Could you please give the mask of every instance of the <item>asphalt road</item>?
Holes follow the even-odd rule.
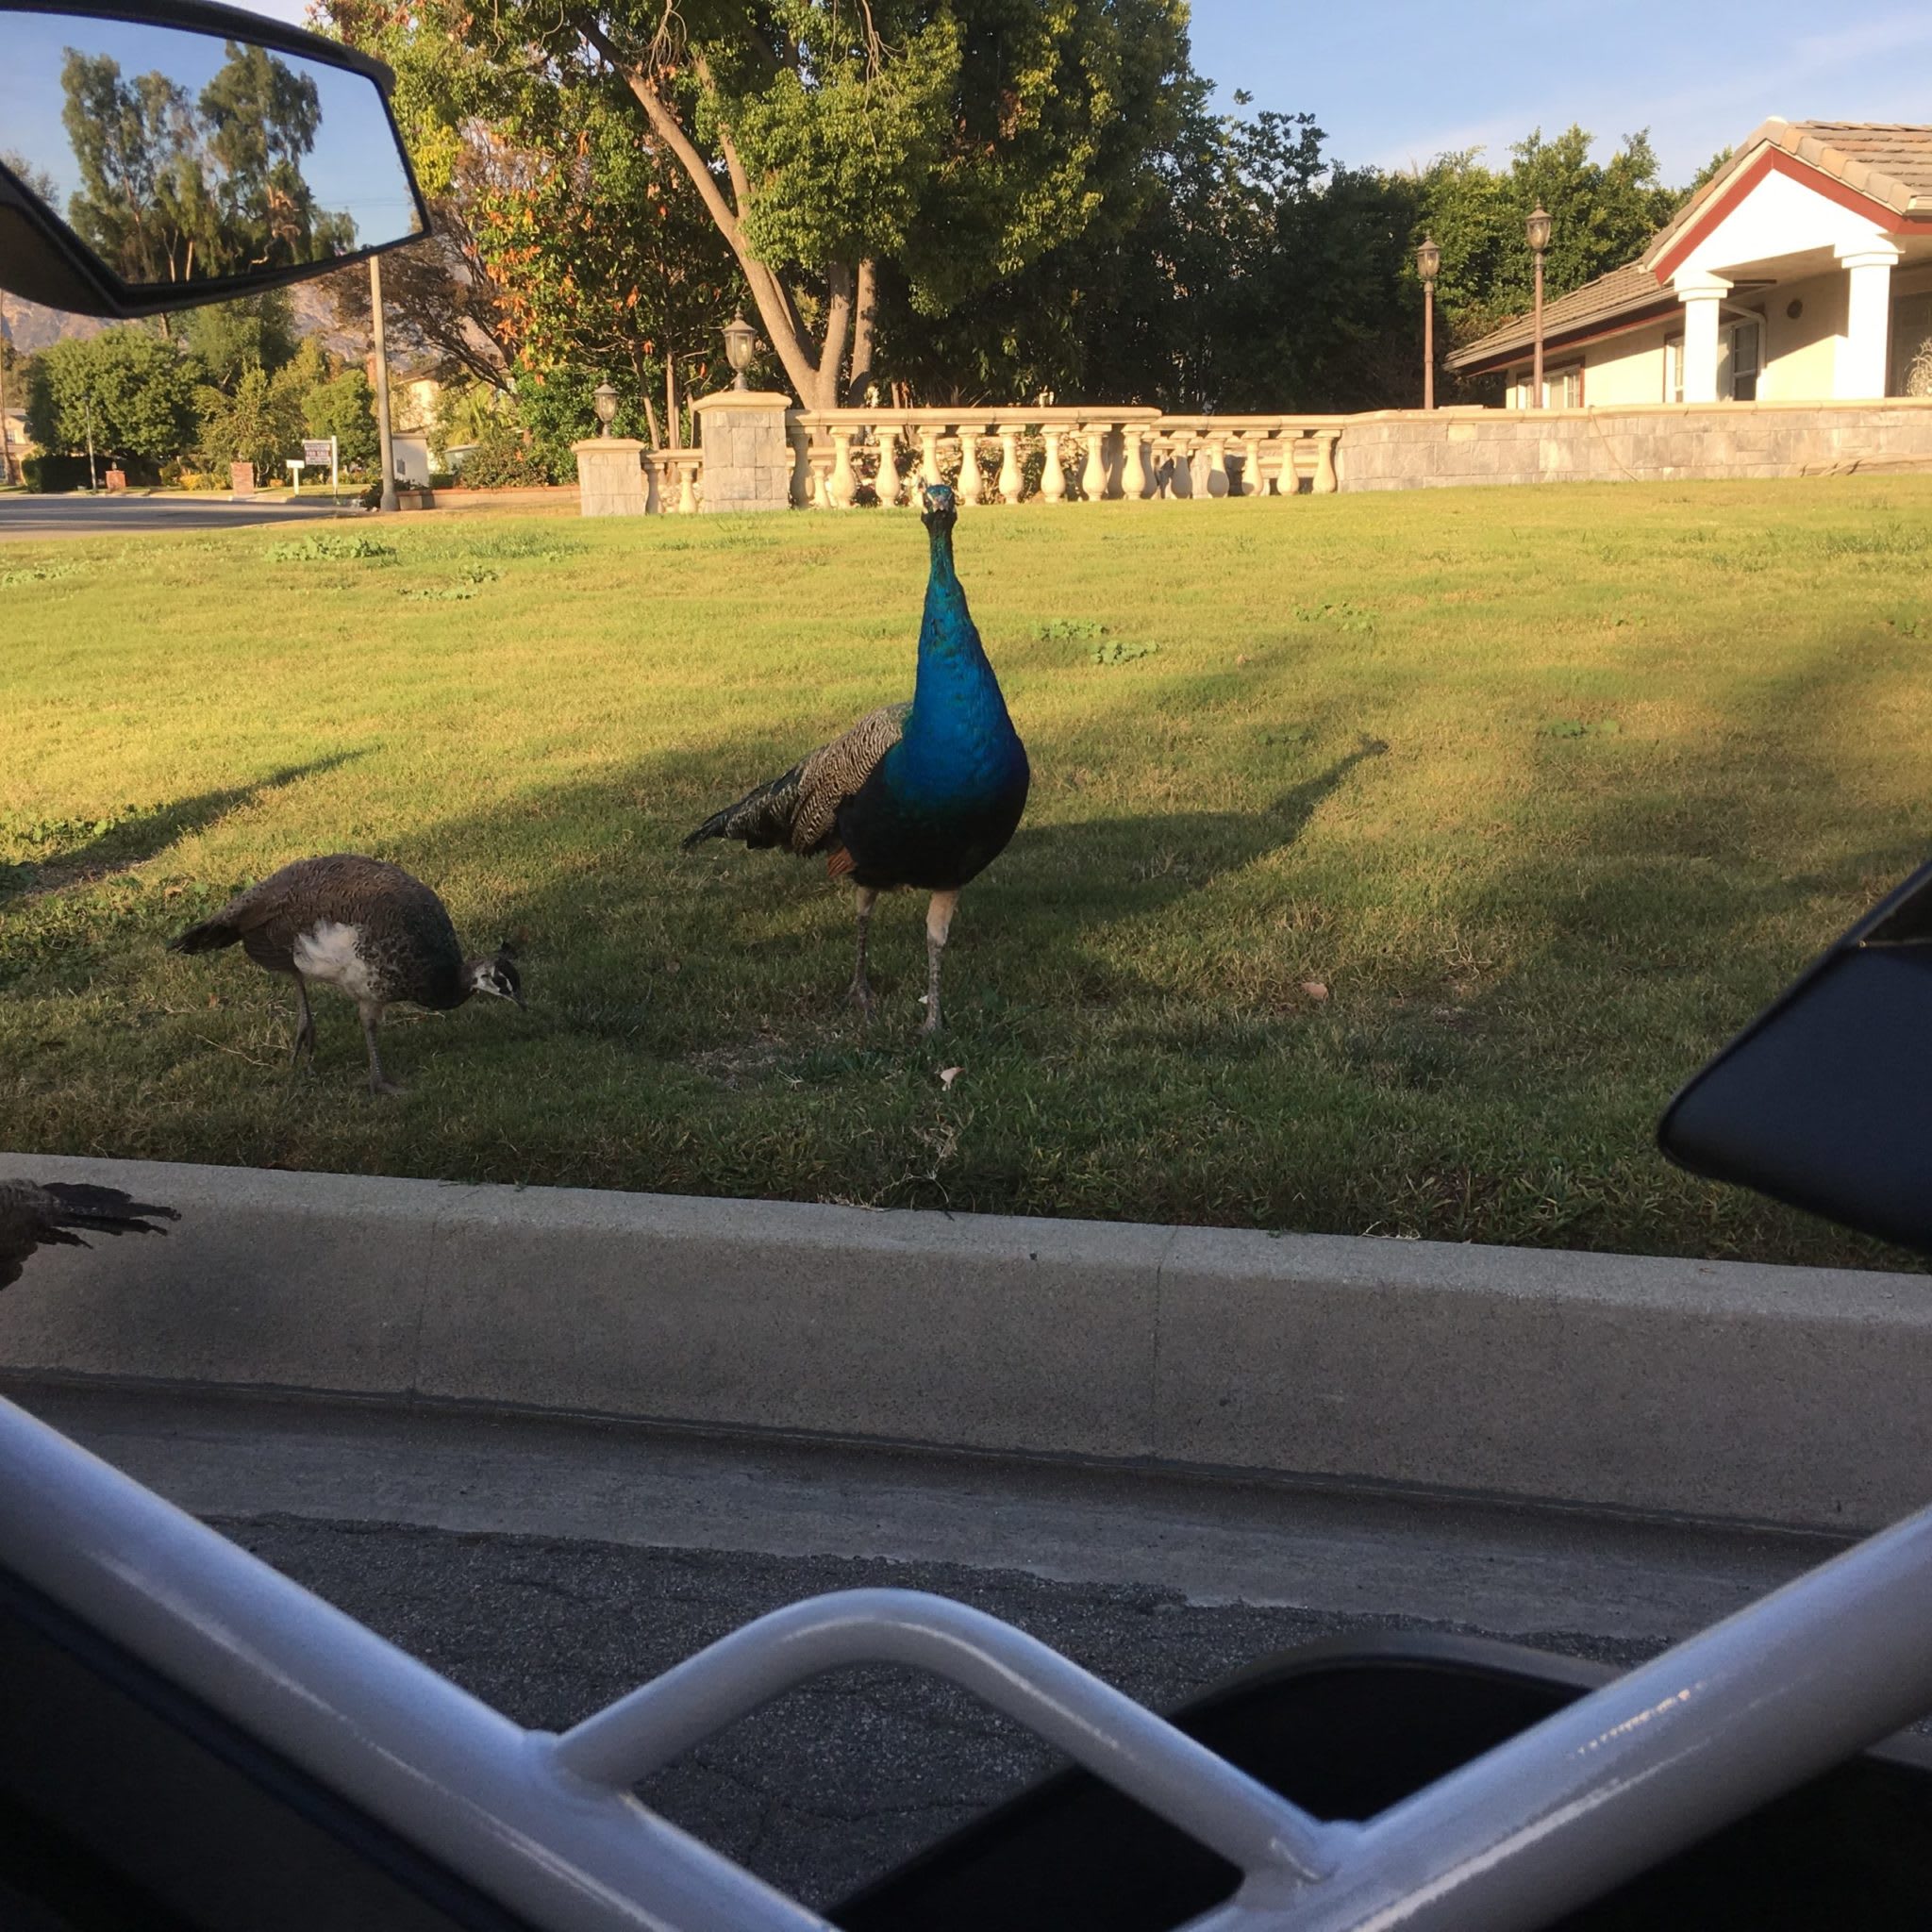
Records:
[[[344,1524],[212,1519],[236,1541],[525,1725],[560,1730],[758,1615],[815,1593],[873,1585],[934,1591],[1007,1619],[1154,1707],[1171,1706],[1256,1659],[1323,1637],[1415,1624],[1411,1621],[1266,1607],[1192,1605],[1174,1591],[1048,1579],[959,1565],[619,1546]],[[964,1693],[897,1668],[841,1672],[791,1693],[699,1748],[640,1789],[651,1807],[795,1896],[823,1908],[1057,1766],[1054,1754]],[[1655,1652],[1658,1641],[1554,1632],[1544,1645],[1624,1665]]]
[[[0,494],[0,542],[81,537],[148,535],[223,528],[361,513],[350,508],[339,509],[325,497],[237,503],[219,498],[7,494]]]
[[[15,1384],[6,1392],[525,1725],[563,1728],[760,1613],[819,1591],[875,1584],[934,1590],[1007,1618],[1154,1707],[1170,1706],[1253,1660],[1323,1636],[1391,1627],[1469,1630],[1622,1665],[1637,1660],[1832,1554],[1830,1540],[1498,1507],[1463,1500],[1327,1491],[1113,1468],[925,1455],[768,1438],[739,1440],[575,1421],[303,1400]],[[647,1803],[797,1896],[826,1906],[1051,1768],[1051,1754],[970,1698],[910,1674],[883,1669],[841,1674],[795,1692],[700,1747],[643,1789]]]

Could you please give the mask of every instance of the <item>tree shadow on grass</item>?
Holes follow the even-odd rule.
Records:
[[[302,780],[332,771],[365,755],[360,751],[345,751],[278,770],[250,784],[202,793],[165,806],[127,811],[111,818],[51,827],[46,842],[53,848],[46,858],[0,867],[0,905],[25,905],[72,886],[124,873],[155,858],[183,839],[207,828],[224,817]]]

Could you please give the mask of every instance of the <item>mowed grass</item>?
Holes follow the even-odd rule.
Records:
[[[715,844],[683,857],[680,833],[876,704],[909,694],[926,541],[904,513],[603,522],[463,518],[0,549],[0,1147],[507,1181],[1778,1258],[1897,1263],[1888,1251],[1667,1169],[1650,1139],[1667,1097],[1793,970],[1932,847],[1932,478],[1768,484],[1570,488],[968,513],[958,537],[963,580],[1035,766],[1031,804],[1017,841],[964,898],[946,961],[947,1031],[921,1042],[922,903],[894,898],[874,923],[880,1018],[866,1035],[841,998],[850,972],[849,897],[814,864]],[[470,943],[519,942],[531,1003],[391,1022],[385,1055],[408,1097],[372,1101],[351,1008],[325,998],[317,1076],[288,1082],[291,997],[240,956],[169,957],[165,938],[290,858],[344,848],[392,858],[439,888]]]

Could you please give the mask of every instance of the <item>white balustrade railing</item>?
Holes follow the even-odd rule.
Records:
[[[911,501],[917,484],[951,481],[963,509],[996,503],[1159,499],[1299,493],[1306,475],[1312,494],[1337,490],[1336,452],[1342,419],[1302,416],[1171,416],[1150,408],[1038,406],[1028,408],[861,408],[791,412],[787,418],[793,452],[791,500],[796,508],[849,508],[865,494],[889,507]]]
[[[791,499],[795,507],[848,508],[866,491],[883,505],[909,503],[919,483],[952,482],[964,508],[991,503],[1135,497],[1153,493],[1143,451],[1159,413],[1151,408],[1037,407],[1030,408],[861,408],[790,413],[787,424],[794,454]],[[1039,457],[1037,481],[1027,483],[1034,455]]]
[[[794,508],[844,509],[866,498],[890,507],[913,503],[922,483],[951,482],[963,508],[1039,502],[1212,499],[1231,495],[1327,494],[1338,490],[1337,451],[1346,418],[1296,415],[1172,415],[1141,407],[1036,406],[1032,408],[874,408],[786,413],[791,457],[789,499]],[[703,449],[656,450],[643,458],[651,511],[692,513],[705,498]]]

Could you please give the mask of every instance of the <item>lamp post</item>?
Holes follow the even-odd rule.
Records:
[[[1433,374],[1433,293],[1441,264],[1441,250],[1427,236],[1417,250],[1417,269],[1424,291],[1424,325],[1423,407],[1425,411],[1432,411],[1435,406]]]
[[[1533,349],[1532,407],[1539,408],[1544,408],[1543,346],[1543,301],[1544,258],[1551,233],[1551,218],[1540,203],[1528,218],[1526,225],[1527,240],[1534,258]]]
[[[608,439],[612,433],[611,426],[616,414],[619,399],[618,391],[607,381],[599,384],[593,393],[593,406],[601,425],[600,436]]]
[[[399,508],[395,479],[390,396],[390,383],[379,255],[372,255],[369,259],[374,356],[374,383],[381,475],[379,508],[393,514]]]
[[[734,373],[733,389],[742,392],[748,389],[745,373],[751,364],[757,346],[757,333],[743,319],[741,312],[735,312],[733,321],[724,328],[723,332],[727,360]]]

